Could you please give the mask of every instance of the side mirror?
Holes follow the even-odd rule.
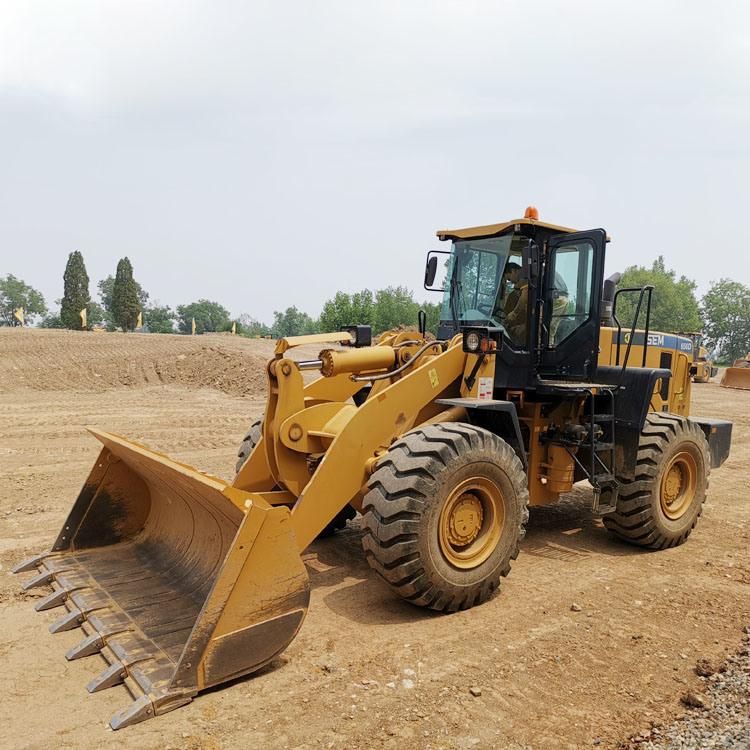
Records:
[[[450,252],[446,251],[429,251],[427,257],[424,280],[424,288],[430,291],[444,291],[445,287],[445,283],[444,272],[441,278],[441,282],[438,286],[434,286],[438,272],[438,256],[442,255],[446,255],[450,256]],[[445,271],[445,263],[444,268]]]
[[[535,287],[539,276],[539,250],[538,245],[531,240],[529,240],[522,250],[522,267],[523,273],[528,282],[530,287]]]
[[[424,283],[425,288],[431,287],[435,280],[437,269],[437,256],[433,255],[428,257],[426,264]]]

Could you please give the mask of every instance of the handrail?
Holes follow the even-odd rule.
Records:
[[[622,368],[622,375],[627,366],[642,306],[644,295],[648,293],[646,312],[646,319],[644,333],[643,354],[641,367],[645,367],[649,333],[653,285],[647,285],[642,287],[630,287],[618,289],[614,295],[612,311],[612,318],[615,322],[617,326],[616,366],[620,366],[620,358],[622,326],[616,315],[616,308],[619,295],[623,293],[639,292],[639,297],[631,328]]]

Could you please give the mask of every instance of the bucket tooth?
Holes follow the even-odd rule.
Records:
[[[47,553],[42,553],[27,559],[23,561],[11,569],[11,572],[15,574],[30,571],[36,569],[50,553],[46,552]]]
[[[145,720],[154,716],[154,709],[153,704],[148,696],[144,695],[138,698],[129,706],[113,715],[110,721],[110,727],[114,730],[120,729]]]
[[[70,649],[65,655],[67,660],[73,660],[98,653],[105,645],[104,640],[97,632],[86,637],[76,646]]]
[[[44,611],[62,605],[68,597],[68,591],[63,588],[58,588],[41,600],[35,604],[35,611]]]
[[[114,715],[110,721],[110,726],[114,731],[168,712],[185,705],[191,702],[195,692],[173,691],[169,690],[140,695],[130,706]]]
[[[126,675],[126,669],[121,663],[116,662],[112,664],[99,675],[88,683],[87,688],[88,692],[93,693],[119,684],[123,682]]]
[[[71,630],[81,625],[85,618],[82,612],[76,609],[69,612],[54,622],[49,628],[49,633],[56,633]]]
[[[27,591],[33,588],[49,584],[54,578],[55,575],[52,571],[44,570],[21,586],[23,590]]]

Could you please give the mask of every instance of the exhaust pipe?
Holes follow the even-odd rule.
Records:
[[[611,327],[616,325],[613,316],[613,305],[617,286],[622,278],[622,274],[618,272],[614,274],[604,281],[600,312],[600,316],[601,326],[606,327]]]

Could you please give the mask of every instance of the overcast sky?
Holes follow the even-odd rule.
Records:
[[[268,322],[275,310],[294,304],[314,315],[335,291],[405,284],[427,298],[421,287],[425,250],[440,247],[435,230],[514,219],[532,202],[546,220],[583,229],[604,226],[610,235],[608,273],[664,255],[669,265],[697,280],[702,287],[724,275],[750,284],[750,244],[746,240],[750,190],[750,4],[744,2],[516,2],[218,1],[1,0],[0,13],[0,274],[13,273],[42,291],[50,304],[61,295],[66,254],[78,248],[84,255],[93,288],[127,254],[138,279],[154,298],[172,306],[205,297]]]

